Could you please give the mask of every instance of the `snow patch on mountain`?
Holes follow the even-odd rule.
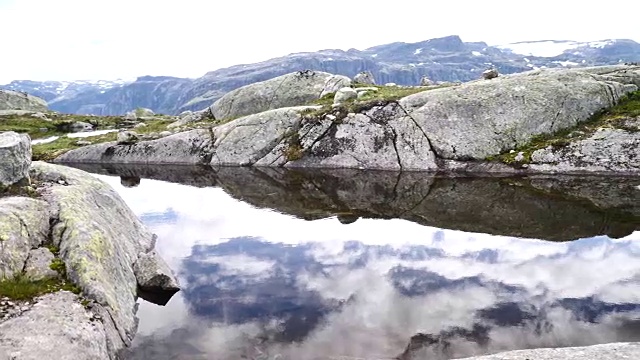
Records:
[[[553,57],[558,56],[569,50],[587,47],[594,48],[603,48],[616,42],[613,40],[608,40],[588,42],[580,42],[564,40],[544,40],[542,41],[519,42],[508,44],[495,46],[501,49],[526,56],[547,57]]]

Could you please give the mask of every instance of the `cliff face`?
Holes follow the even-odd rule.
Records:
[[[210,72],[197,79],[184,79],[168,77],[141,77],[132,82],[49,82],[15,81],[0,88],[27,92],[41,97],[50,102],[51,109],[69,113],[108,115],[118,115],[139,107],[149,108],[158,113],[176,114],[185,110],[202,110],[228,92],[245,85],[270,79],[289,73],[307,69],[352,77],[362,71],[371,71],[378,84],[391,82],[403,85],[418,85],[423,75],[435,81],[463,82],[479,78],[481,73],[489,67],[496,67],[502,74],[507,74],[545,67],[549,68],[614,64],[640,61],[640,44],[630,40],[610,40],[588,43],[546,41],[514,44],[499,47],[490,46],[483,42],[464,42],[456,35],[414,43],[394,43],[377,46],[364,50],[322,50],[317,52],[297,53],[253,64],[238,65]],[[549,53],[547,48],[562,49],[556,53]]]

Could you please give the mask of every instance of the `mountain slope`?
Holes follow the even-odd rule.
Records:
[[[640,44],[630,40],[619,39],[588,42],[546,40],[491,46],[483,42],[464,42],[456,35],[413,43],[399,42],[377,46],[362,50],[350,49],[346,51],[332,49],[315,52],[295,53],[257,63],[238,65],[213,71],[197,79],[143,76],[130,83],[87,83],[77,82],[67,83],[61,92],[62,82],[15,81],[0,88],[27,92],[48,100],[51,109],[71,113],[107,115],[120,114],[138,107],[149,108],[159,113],[175,114],[185,110],[199,110],[208,106],[227,92],[248,84],[269,79],[291,72],[307,69],[345,75],[351,77],[362,71],[371,71],[378,83],[392,82],[402,85],[417,85],[422,77],[426,76],[435,81],[467,81],[478,78],[483,71],[490,67],[495,67],[502,73],[511,73],[546,67],[591,66],[640,61]]]

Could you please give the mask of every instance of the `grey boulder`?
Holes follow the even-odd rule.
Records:
[[[141,254],[134,265],[134,272],[139,286],[143,291],[152,292],[169,292],[174,293],[180,290],[179,284],[168,266],[155,250],[148,253]]]
[[[358,73],[353,79],[353,83],[369,85],[375,85],[376,83],[373,74],[369,71],[365,71]]]
[[[24,179],[28,179],[29,169],[32,153],[30,139],[28,135],[19,134],[14,132],[2,132],[0,135],[0,166],[0,189],[5,186],[12,185]]]
[[[121,131],[117,133],[117,144],[120,145],[130,145],[135,143],[139,141],[139,137],[137,133],[133,131]]]
[[[430,79],[426,76],[423,76],[420,81],[420,86],[431,86],[436,84]]]
[[[230,119],[258,113],[269,110],[280,108],[304,105],[318,99],[326,94],[332,93],[343,87],[351,85],[351,80],[345,76],[329,74],[324,72],[306,70],[287,74],[268,80],[244,86],[226,94],[215,102],[210,108],[215,119]]]
[[[358,92],[354,89],[350,87],[344,87],[340,89],[335,93],[333,103],[336,104],[340,104],[356,99],[358,96]]]

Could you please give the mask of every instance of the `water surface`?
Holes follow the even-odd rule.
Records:
[[[164,307],[140,301],[140,327],[128,359],[447,359],[521,348],[585,345],[618,341],[640,341],[640,214],[640,179],[584,177],[460,178],[436,177],[418,173],[404,173],[348,171],[296,172],[274,169],[261,170],[126,166],[106,168],[82,165],[113,186],[142,220],[158,235],[158,249],[179,277],[183,289]]]

